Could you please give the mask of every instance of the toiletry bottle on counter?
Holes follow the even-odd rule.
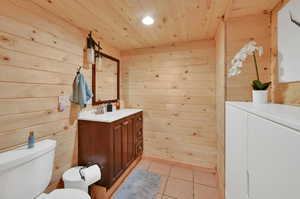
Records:
[[[116,109],[119,110],[120,108],[120,103],[119,99],[116,103]]]
[[[33,148],[35,143],[35,139],[34,132],[30,132],[29,134],[28,141],[28,148]]]

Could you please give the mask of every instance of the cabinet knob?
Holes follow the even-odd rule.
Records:
[[[128,124],[130,122],[126,121],[124,122],[123,123],[124,126]]]
[[[137,119],[140,121],[143,119],[140,117]]]
[[[138,148],[138,153],[142,152],[143,148],[141,144]]]
[[[138,136],[141,136],[142,134],[142,130],[138,131]]]

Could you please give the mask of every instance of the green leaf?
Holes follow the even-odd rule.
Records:
[[[259,80],[255,80],[252,82],[252,86],[254,90],[267,90],[268,88],[271,84],[271,82],[263,83]]]
[[[268,83],[264,83],[263,86],[263,90],[267,90],[268,88],[271,84],[271,82],[266,82]]]
[[[262,85],[261,81],[257,80],[255,80],[252,82],[252,86],[254,90],[262,90],[263,85]]]

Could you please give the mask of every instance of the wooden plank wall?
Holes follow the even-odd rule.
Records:
[[[252,38],[256,40],[258,44],[263,46],[265,51],[263,56],[258,58],[258,62],[260,66],[260,75],[264,81],[268,81],[271,79],[270,58],[270,44],[271,46],[270,37],[271,33],[270,22],[271,17],[270,14],[258,14],[256,15],[252,15],[226,19],[225,23],[220,25],[216,35],[216,67],[217,65],[216,74],[217,78],[216,85],[216,91],[217,129],[218,162],[217,163],[218,167],[219,185],[221,192],[221,197],[224,197],[224,185],[225,168],[224,164],[225,154],[224,144],[225,144],[224,138],[225,132],[224,126],[225,121],[224,110],[224,103],[225,99],[228,101],[252,101],[252,90],[251,83],[256,77],[252,58],[250,57],[246,62],[240,75],[232,78],[227,78],[227,71],[231,66],[231,61],[234,55]]]
[[[270,48],[271,44],[270,39],[271,35],[270,20],[270,14],[258,14],[235,18],[229,18],[227,21],[227,39],[226,37],[227,45],[226,49],[227,57],[227,65],[229,69],[231,66],[231,61],[234,55],[252,38],[256,40],[258,44],[264,47],[264,55],[258,58],[260,76],[263,81],[270,81],[271,77],[270,60]],[[251,82],[256,78],[254,65],[252,57],[249,57],[243,68],[242,73],[238,76],[227,79],[227,101],[252,101],[252,91]]]
[[[208,41],[190,42],[188,43],[134,50],[121,52],[122,66],[122,97],[127,107],[144,109],[144,129],[145,155],[158,158],[215,169],[216,165],[216,136],[215,101],[215,43],[212,39]]]
[[[82,31],[47,12],[29,1],[11,0],[8,1],[1,1],[0,12],[0,108],[0,152],[9,150],[18,146],[25,144],[29,131],[34,131],[38,139],[53,139],[57,141],[54,172],[51,184],[55,187],[58,183],[63,172],[70,167],[77,164],[77,124],[75,116],[79,110],[77,106],[73,106],[62,112],[58,112],[57,108],[59,95],[69,96],[71,92],[71,86],[78,64],[83,64],[83,51],[85,35]],[[108,53],[118,56],[120,52],[106,45],[104,47]],[[89,82],[91,83],[91,69],[87,70],[83,70]]]
[[[272,70],[272,80],[273,84],[272,95],[272,102],[275,103],[287,104],[296,105],[300,105],[300,80],[299,82],[287,83],[280,83],[278,82],[277,63],[277,15],[278,11],[290,0],[283,0],[282,2],[278,4],[274,10],[272,12],[272,30],[271,28],[272,34],[272,54],[271,58]]]
[[[221,197],[224,198],[225,176],[224,178],[225,172],[225,138],[224,140],[225,134],[225,106],[226,92],[225,94],[226,88],[226,66],[225,62],[226,58],[226,25],[223,20],[219,25],[215,38],[216,42],[216,121],[217,129],[216,127],[217,133],[217,149],[218,153],[217,158],[217,163],[218,179]]]

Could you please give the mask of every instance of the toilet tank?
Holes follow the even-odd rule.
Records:
[[[6,152],[0,153],[0,199],[33,199],[45,190],[49,184],[52,176],[52,172],[54,160],[56,141],[52,140],[44,140],[36,143],[34,148],[28,149],[27,146],[22,147]]]

